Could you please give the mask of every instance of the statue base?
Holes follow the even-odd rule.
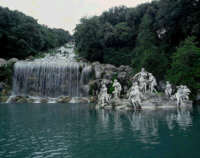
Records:
[[[96,106],[99,108],[108,109],[125,110],[140,110],[151,109],[149,110],[162,109],[177,108],[192,108],[193,101],[184,101],[182,105],[178,106],[177,105],[177,101],[175,100],[173,100],[164,95],[164,93],[154,93],[146,92],[143,96],[141,105],[140,106],[134,107],[128,99],[115,98],[111,99],[109,103],[108,103],[103,107],[102,107],[99,105]]]

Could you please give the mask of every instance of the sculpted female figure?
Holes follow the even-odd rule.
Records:
[[[117,93],[117,97],[120,97],[122,88],[120,83],[115,79],[113,85],[114,89],[116,92],[114,93]]]
[[[171,97],[172,95],[172,86],[168,80],[166,83],[166,87],[165,92],[166,96]]]
[[[150,91],[151,93],[156,92],[158,91],[154,88],[158,85],[157,84],[155,77],[151,74],[153,73],[149,73],[149,79],[150,87]]]
[[[189,100],[189,96],[191,92],[189,88],[186,86],[182,85],[177,87],[178,89],[175,95],[175,96],[177,100],[177,106],[182,106],[184,102],[185,101]]]
[[[134,107],[135,108],[137,108],[137,106],[141,106],[141,104],[142,100],[141,102],[142,95],[140,91],[140,89],[138,83],[135,83],[133,87],[131,89],[130,96],[129,94],[129,99],[131,103]]]
[[[147,78],[149,73],[147,72],[146,71],[143,67],[141,71],[142,72],[137,73],[133,78],[134,80],[138,80],[139,82],[140,89],[141,89],[143,93],[146,93],[147,87]]]
[[[106,103],[108,103],[110,99],[110,97],[108,93],[107,92],[107,88],[105,84],[103,84],[101,89],[100,92],[99,96],[98,97],[98,104],[102,107],[104,107]]]

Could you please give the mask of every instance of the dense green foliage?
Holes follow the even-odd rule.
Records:
[[[71,37],[68,31],[64,31],[63,29],[51,29],[46,26],[38,24],[37,20],[36,20],[31,17],[27,16],[20,12],[16,11],[11,11],[7,8],[4,8],[0,7],[0,46],[1,50],[0,57],[5,58],[17,57],[18,58],[24,58],[28,56],[37,54],[37,52],[42,51],[43,51],[63,45],[71,39]]]
[[[101,15],[88,18],[86,17],[81,19],[80,24],[77,25],[75,29],[74,37],[76,45],[76,49],[80,56],[84,57],[90,61],[99,61],[103,63],[109,63],[117,65],[115,66],[124,65],[131,65],[137,72],[143,67],[154,74],[158,79],[168,79],[174,83],[182,83],[187,84],[194,90],[196,85],[200,82],[200,77],[194,73],[199,73],[200,69],[199,64],[195,63],[190,63],[194,60],[198,62],[197,58],[193,58],[193,55],[197,57],[198,48],[200,44],[195,42],[200,40],[200,0],[159,0],[149,3],[145,3],[133,8],[127,8],[123,6],[112,8]],[[188,56],[187,65],[181,56]],[[188,38],[178,49],[177,48],[186,38]],[[195,37],[196,40],[191,40],[191,36]],[[190,49],[194,49],[194,54],[192,54]],[[178,70],[175,69],[178,65]]]
[[[173,53],[172,60],[172,66],[170,70],[168,72],[168,77],[173,83],[178,84],[188,85],[192,90],[194,93],[196,89],[200,89],[200,48],[196,47],[197,43],[195,41],[194,43],[195,39],[194,37],[189,37],[182,43],[180,45],[175,53]]]

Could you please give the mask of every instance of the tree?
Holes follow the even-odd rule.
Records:
[[[80,56],[84,57],[90,61],[100,61],[100,62],[113,64],[117,66],[122,65],[132,65],[135,72],[140,70],[142,66],[154,74],[159,79],[164,79],[166,75],[166,71],[169,69],[172,62],[172,54],[176,51],[176,47],[185,39],[189,36],[194,36],[198,39],[195,41],[200,41],[200,21],[199,23],[200,15],[200,1],[196,0],[157,0],[150,3],[145,3],[133,8],[117,7],[112,8],[98,16],[87,18],[83,18],[77,26],[75,30],[75,36],[76,48]]]
[[[66,31],[62,29],[51,29],[43,25],[38,24],[37,20],[22,13],[18,11],[11,11],[7,8],[4,8],[0,7],[0,46],[1,50],[0,57],[4,58],[8,58],[8,59],[13,57],[22,58],[22,59],[27,57],[30,55],[34,55],[41,51],[46,51],[46,50],[60,46],[66,43],[71,40],[71,36],[68,31]]]
[[[200,90],[200,48],[198,47],[197,46],[197,42],[195,42],[195,37],[188,37],[185,41],[181,43],[174,54],[173,53],[172,60],[171,69],[168,71],[167,78],[169,80],[173,83],[177,85],[181,84],[189,86],[194,94],[196,93],[199,88]]]

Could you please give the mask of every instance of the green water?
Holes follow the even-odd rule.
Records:
[[[0,158],[12,157],[13,158],[99,158],[200,158],[200,112],[197,108],[192,111],[184,110],[167,110],[136,112],[124,112],[97,110],[91,109],[88,105],[80,104],[0,104]]]

